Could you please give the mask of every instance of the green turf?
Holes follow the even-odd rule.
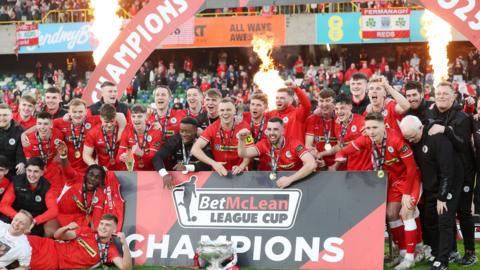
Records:
[[[452,264],[449,264],[449,269],[452,270],[461,270],[459,269],[466,270],[480,270],[480,262],[475,265],[469,267],[465,267],[458,265],[454,263],[450,263]],[[413,268],[410,269],[414,270],[425,270],[430,269],[430,265],[426,262],[424,261],[418,264]],[[458,250],[463,257],[464,246],[463,245],[463,241],[459,241],[458,240],[457,245]],[[476,250],[476,254],[480,259],[480,253],[478,249],[478,248]],[[385,252],[388,253],[388,244],[386,244],[385,248]],[[476,241],[476,247],[477,247],[479,247],[480,242],[480,241]],[[389,268],[385,267],[385,270],[389,270],[394,268]]]
[[[477,263],[477,264],[470,267],[463,267],[453,263],[449,265],[449,269],[452,270],[480,270],[480,263]],[[138,266],[133,268],[138,270],[143,269],[148,270],[161,269],[175,270],[184,269],[189,269],[187,268],[177,268],[157,267],[142,266]],[[425,270],[430,269],[430,268],[427,262],[421,262],[413,268],[410,269],[415,270]],[[458,248],[459,252],[463,255],[463,241],[458,241]],[[388,253],[388,244],[386,244],[385,249],[385,253]],[[478,248],[476,252],[478,257],[480,258],[480,253],[478,249]],[[249,270],[253,270],[256,268],[240,268],[243,269]],[[477,248],[478,246],[480,249],[480,241],[477,241]],[[389,268],[385,267],[385,270],[390,270],[394,268]]]

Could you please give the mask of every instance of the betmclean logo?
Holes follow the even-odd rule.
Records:
[[[191,228],[214,228],[237,229],[241,228],[250,229],[262,228],[265,229],[289,229],[294,225],[301,198],[301,190],[293,189],[242,189],[196,188],[195,184],[196,176],[192,176],[189,182],[183,183],[175,188],[172,193],[176,208],[178,222],[182,227]]]

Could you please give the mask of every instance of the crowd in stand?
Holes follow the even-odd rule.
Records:
[[[49,85],[45,92],[34,97],[28,90],[3,93],[12,102],[0,105],[0,217],[4,222],[14,222],[20,217],[33,226],[30,233],[43,237],[28,236],[31,269],[76,268],[112,263],[123,269],[129,269],[128,254],[123,257],[112,251],[112,258],[98,256],[79,265],[62,255],[62,246],[53,246],[60,263],[51,267],[43,258],[45,250],[39,247],[55,239],[91,239],[96,235],[84,236],[81,228],[95,229],[111,222],[111,228],[120,228],[123,221],[123,204],[114,171],[158,171],[165,187],[170,189],[180,182],[168,171],[181,171],[186,174],[206,170],[215,170],[219,175],[236,174],[251,170],[266,171],[279,188],[287,188],[312,173],[321,173],[326,170],[377,171],[379,177],[388,174],[387,219],[399,255],[392,263],[396,269],[407,269],[426,257],[432,261],[431,270],[448,269],[449,261],[468,266],[476,264],[472,203],[475,202],[475,213],[480,213],[480,187],[474,183],[478,170],[476,154],[480,145],[477,132],[480,128],[477,96],[479,50],[473,50],[464,57],[457,57],[452,64],[450,80],[433,86],[431,70],[426,59],[414,52],[400,56],[400,62],[392,63],[383,58],[377,61],[362,51],[353,63],[348,62],[349,56],[319,61],[295,55],[281,71],[287,84],[276,92],[276,108],[267,109],[268,97],[252,84],[256,60],[251,58],[243,64],[229,59],[225,52],[220,52],[217,64],[194,63],[190,57],[185,57],[180,67],[177,62],[147,61],[126,91],[128,104],[119,99],[118,90],[112,82],[102,83],[102,100],[89,106],[81,99],[83,86],[71,87],[80,77],[74,58],[69,58],[65,75],[50,63],[45,66],[36,64],[34,78]],[[456,250],[454,228],[455,217],[459,218],[465,249],[463,258]],[[152,94],[145,103],[135,91]],[[184,100],[175,99],[175,92],[185,91]],[[278,171],[290,171],[289,175],[278,177]],[[124,237],[120,242],[126,250]],[[23,266],[28,260],[19,260]]]
[[[66,10],[89,9],[89,0],[0,0],[0,22],[19,21],[34,21],[42,20],[51,11],[57,11],[46,18],[46,22],[72,22],[87,21],[91,19],[91,14],[80,12],[65,12]],[[310,13],[341,12],[349,12],[354,11],[354,4],[361,8],[390,8],[407,6],[411,5],[405,0],[382,0],[380,1],[370,1],[359,3],[346,3],[342,4],[342,9],[339,9],[337,4],[327,3],[316,4],[290,5],[279,6],[273,5],[243,7],[218,9],[208,9],[200,12],[207,16],[230,15],[264,15]],[[148,0],[121,0],[118,4],[131,16],[136,15],[140,9],[148,3]],[[124,17],[127,14],[119,14]]]

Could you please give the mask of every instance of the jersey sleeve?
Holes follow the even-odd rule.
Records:
[[[296,140],[293,140],[291,146],[291,152],[293,152],[300,158],[306,153],[308,152],[305,147],[300,141]]]
[[[107,263],[112,264],[114,263],[113,260],[118,257],[122,257],[119,250],[118,249],[116,245],[112,243],[109,247],[108,252]]]
[[[270,150],[268,147],[267,139],[265,138],[264,137],[261,141],[254,145],[254,146],[256,149],[259,155],[259,156],[267,154]]]
[[[210,125],[203,131],[200,137],[200,139],[202,139],[208,142],[211,142],[213,139],[215,135],[215,130],[214,125]]]
[[[28,140],[29,138],[30,144],[30,145],[26,147],[23,147],[23,151],[26,159],[32,158],[34,156],[33,145],[35,141],[37,140],[33,141],[34,137],[30,135],[27,135]]]
[[[306,131],[305,129],[306,135],[313,136],[314,136],[314,117],[312,116],[310,117],[308,117],[305,124],[306,126]]]
[[[65,120],[64,122],[63,118],[56,118],[58,119],[54,119],[53,122],[53,128],[60,129],[64,126]]]
[[[400,121],[403,117],[403,115],[397,112],[395,108],[396,108],[397,102],[395,100],[391,100],[387,105],[387,109],[390,116],[391,115],[396,119]]]

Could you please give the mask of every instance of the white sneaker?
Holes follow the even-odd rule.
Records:
[[[387,267],[392,268],[398,265],[404,258],[400,256],[394,256],[392,260],[387,263],[386,264]]]
[[[401,270],[408,269],[414,266],[415,266],[415,260],[406,259],[406,258],[402,260],[400,264],[399,264],[393,269],[397,270]]]

